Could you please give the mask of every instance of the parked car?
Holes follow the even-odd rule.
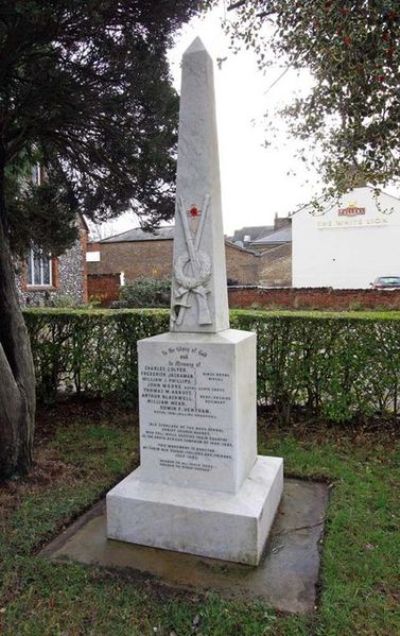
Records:
[[[387,289],[389,290],[400,289],[400,276],[382,276],[376,278],[370,285],[375,289]]]

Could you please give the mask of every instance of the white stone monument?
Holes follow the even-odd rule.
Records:
[[[172,287],[170,332],[142,340],[138,344],[139,358],[140,466],[107,494],[107,530],[108,538],[254,565],[258,564],[281,497],[283,486],[283,462],[281,458],[257,456],[256,421],[256,334],[229,328],[224,241],[222,222],[212,60],[198,37],[183,55],[179,134],[173,283]]]

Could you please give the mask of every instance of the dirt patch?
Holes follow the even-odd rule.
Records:
[[[289,423],[280,422],[274,409],[260,408],[258,421],[260,435],[278,431],[284,433],[292,433],[298,440],[331,441],[365,446],[370,445],[376,446],[377,442],[389,446],[393,445],[393,440],[400,438],[400,424],[396,420],[372,417],[367,420],[356,419],[345,423],[332,423],[320,417],[312,416],[300,409],[293,411]],[[139,425],[137,407],[119,404],[118,400],[107,400],[91,398],[75,398],[58,400],[54,405],[40,405],[37,412],[36,435],[36,445],[46,443],[47,439],[51,439],[59,426],[67,427],[79,420],[84,420],[88,422],[98,423],[104,420],[109,424],[121,429],[129,429]]]
[[[114,427],[122,429],[130,429],[138,423],[138,416],[132,407],[122,407],[110,401],[91,399],[69,399],[57,401],[54,405],[39,405],[37,412],[35,433],[34,460],[32,468],[28,474],[22,477],[18,476],[5,482],[0,483],[0,532],[4,531],[7,520],[12,512],[18,509],[24,498],[30,495],[37,495],[59,485],[77,484],[82,479],[83,467],[63,461],[62,449],[51,448],[51,440],[55,437],[57,430],[75,426],[79,422],[98,424],[103,421]],[[135,453],[131,461],[138,461]],[[95,443],[91,441],[92,451]]]
[[[133,423],[138,425],[137,409],[132,406],[120,406],[117,401],[83,398],[71,398],[69,399],[61,399],[51,405],[38,405],[36,424],[36,444],[44,443],[49,439],[53,438],[56,431],[60,426],[67,427],[80,420],[96,423],[106,420],[110,424],[119,428],[132,428]]]
[[[97,423],[105,420],[108,424],[121,429],[132,430],[132,426],[138,426],[138,414],[133,406],[121,406],[116,401],[92,399],[76,399],[61,400],[50,406],[38,406],[35,442],[34,465],[27,476],[0,484],[0,531],[5,527],[6,519],[12,511],[19,507],[21,501],[27,494],[37,494],[48,489],[49,484],[66,483],[74,483],[82,479],[82,468],[76,465],[65,463],[59,451],[48,446],[49,442],[55,435],[57,429],[75,425],[77,421]],[[334,424],[309,416],[302,412],[294,413],[290,424],[279,424],[275,413],[264,409],[259,413],[259,440],[266,439],[275,433],[292,435],[304,444],[316,445],[334,442],[337,448],[361,447],[366,450],[370,449],[375,458],[385,460],[386,451],[393,450],[395,440],[399,438],[400,427],[396,422],[374,419],[364,423],[356,421],[345,424]],[[136,451],[133,460],[137,461]]]
[[[73,483],[77,482],[80,471],[77,467],[63,462],[60,458],[58,452],[54,449],[39,447],[34,454],[34,462],[31,471],[24,477],[16,478],[0,484],[0,531],[4,530],[7,518],[13,512],[19,507],[23,499],[28,495],[34,495],[48,490],[50,484],[53,486],[60,482],[64,483]]]

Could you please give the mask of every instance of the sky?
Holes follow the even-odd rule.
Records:
[[[214,63],[214,75],[217,111],[224,231],[227,235],[244,226],[273,224],[275,214],[286,216],[299,206],[309,201],[319,190],[318,177],[313,171],[308,172],[303,162],[295,158],[297,142],[289,137],[283,121],[273,113],[278,108],[291,101],[294,95],[306,91],[312,85],[308,72],[298,73],[290,70],[276,83],[284,68],[279,62],[269,67],[264,75],[258,70],[254,53],[244,50],[235,55],[229,48],[229,42],[221,26],[221,19],[225,16],[224,4],[221,0],[219,7],[203,17],[196,17],[178,33],[169,57],[175,88],[180,91],[180,62],[183,53],[195,37],[200,36],[214,61],[218,58],[227,58],[220,67]],[[101,227],[101,238],[124,231],[138,225],[135,214],[127,213],[118,219]],[[263,143],[272,127],[277,129],[275,141],[267,147]],[[264,116],[268,108],[269,116]]]

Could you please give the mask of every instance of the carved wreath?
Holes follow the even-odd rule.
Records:
[[[180,255],[175,263],[174,276],[177,283],[186,290],[191,291],[204,285],[210,279],[211,273],[211,262],[209,256],[205,252],[199,251],[197,253],[197,260],[199,268],[199,273],[197,277],[187,276],[184,272],[184,267],[190,260],[187,254]]]

